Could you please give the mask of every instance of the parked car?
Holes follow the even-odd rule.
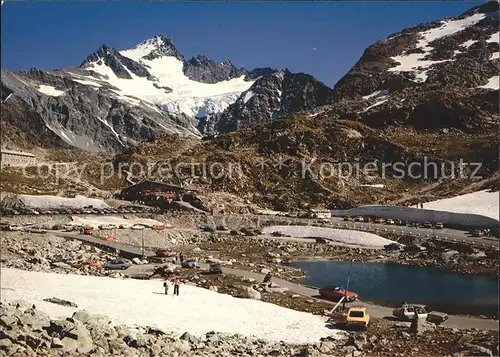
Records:
[[[161,257],[171,257],[176,255],[175,252],[170,249],[160,249],[156,251],[156,256]]]
[[[376,223],[381,224],[385,222],[386,221],[382,218],[377,218],[373,221]]]
[[[417,305],[413,304],[409,305],[407,304],[403,304],[402,308],[398,308],[393,310],[393,316],[394,316],[402,320],[411,321],[417,313],[419,320],[426,321],[427,319],[428,313],[424,305]]]
[[[218,225],[216,228],[216,230],[221,231],[227,231],[227,227],[226,227],[223,225]]]
[[[320,296],[327,299],[339,300],[343,297],[345,297],[347,302],[351,302],[357,300],[358,298],[358,294],[354,292],[350,291],[346,291],[344,288],[340,287],[327,286],[320,289],[319,292]]]
[[[440,324],[444,322],[449,318],[448,314],[441,312],[433,311],[429,306],[421,304],[404,304],[401,308],[393,309],[393,316],[406,321],[411,321],[414,317],[415,313],[417,313],[419,320],[426,321],[437,324]]]
[[[113,270],[117,270],[119,269],[124,270],[131,266],[132,264],[132,262],[128,260],[124,259],[120,260],[113,260],[104,264],[102,267],[105,269]]]
[[[413,244],[405,246],[404,251],[407,252],[421,252],[426,250],[426,248],[424,246],[416,244]]]
[[[354,219],[355,222],[364,222],[364,217],[360,216],[356,216]]]
[[[432,228],[432,222],[428,221],[426,221],[425,223],[424,221],[423,227],[426,228]]]
[[[472,230],[472,236],[475,237],[480,237],[484,235],[483,231],[479,229],[476,229]]]
[[[350,221],[350,217],[348,216],[344,216],[343,219],[343,221]]]
[[[400,219],[396,219],[395,222],[396,225],[400,226],[404,225],[404,222]]]
[[[97,261],[88,261],[81,264],[81,265],[85,267],[89,267],[98,268],[102,267],[102,263]]]
[[[208,273],[213,274],[218,274],[222,273],[221,263],[210,263]]]
[[[23,227],[17,224],[11,224],[8,229],[11,231],[20,231],[24,228]]]
[[[384,245],[384,249],[387,251],[393,251],[398,250],[398,252],[401,248],[401,245],[395,242],[393,243],[389,243],[391,244]]]
[[[438,224],[437,222],[434,226],[435,229],[442,229],[444,227],[443,223],[438,222]]]
[[[37,228],[30,228],[26,230],[31,233],[36,233],[43,234],[47,233],[47,231],[43,229]]]
[[[351,307],[346,315],[345,324],[346,327],[360,327],[364,329],[367,329],[370,320],[370,316],[366,308],[367,307]]]
[[[387,219],[386,222],[386,224],[390,225],[394,225],[395,223],[396,222],[392,219]]]
[[[136,230],[141,230],[147,228],[144,226],[139,224],[135,224],[130,228]]]
[[[215,228],[214,228],[210,226],[202,226],[199,228],[203,231],[208,232],[215,232]]]
[[[184,268],[200,268],[198,261],[196,259],[192,258],[193,259],[187,259],[181,262],[181,266]]]

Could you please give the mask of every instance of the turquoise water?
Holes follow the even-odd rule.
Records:
[[[495,277],[473,276],[454,273],[428,268],[411,267],[394,264],[370,263],[352,263],[349,289],[359,294],[361,300],[376,302],[392,306],[400,305],[402,302],[427,304],[433,309],[449,313],[493,316],[498,317],[498,281]],[[305,271],[307,277],[304,284],[317,287],[330,286],[345,286],[349,269],[349,262],[314,261],[294,262],[294,266]]]

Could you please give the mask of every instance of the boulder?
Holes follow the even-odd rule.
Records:
[[[77,308],[78,306],[77,304],[70,301],[65,300],[57,298],[58,297],[53,297],[51,298],[44,298],[43,301],[44,301],[65,306],[73,307]]]
[[[191,344],[197,344],[200,342],[199,338],[196,337],[187,332],[184,332],[180,337],[181,340],[187,341]]]
[[[260,300],[261,299],[261,295],[260,292],[257,291],[251,287],[241,286],[237,288],[239,289],[238,293],[238,297],[252,299],[256,300]]]
[[[58,338],[61,342],[63,351],[77,351],[82,353],[86,353],[93,349],[94,346],[91,334],[89,332],[81,322],[77,320],[52,320],[48,328],[46,328],[47,332],[50,336]]]

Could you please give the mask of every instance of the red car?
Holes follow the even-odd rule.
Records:
[[[351,291],[347,291],[344,289],[340,287],[324,287],[319,290],[320,297],[321,296],[326,299],[330,300],[334,300],[339,301],[342,297],[346,297],[346,302],[351,302],[357,300],[359,296],[358,295],[357,293]]]

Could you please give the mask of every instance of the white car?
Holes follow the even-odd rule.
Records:
[[[392,219],[387,219],[386,222],[386,224],[393,225],[395,224],[395,221]]]
[[[420,321],[426,321],[428,316],[428,312],[426,306],[414,304],[410,305],[405,304],[401,308],[393,309],[393,316],[403,320],[409,321],[413,319],[416,312]]]
[[[131,228],[135,230],[141,230],[147,227],[144,226],[139,224],[136,224],[131,227]]]
[[[13,224],[9,226],[9,230],[12,231],[19,231],[23,230],[23,227],[19,225],[15,224]]]
[[[364,217],[360,216],[358,216],[354,218],[354,221],[357,222],[364,222]]]

